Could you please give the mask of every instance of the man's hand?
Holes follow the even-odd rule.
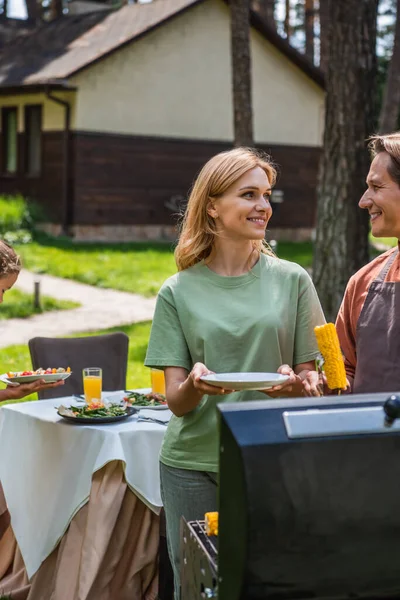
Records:
[[[324,372],[320,373],[312,370],[311,371],[303,372],[304,376],[300,372],[300,377],[302,378],[304,390],[304,395],[309,396],[323,396],[332,395],[335,393],[328,386],[326,376]],[[351,393],[351,384],[350,380],[346,377],[346,382],[347,386],[343,393],[347,394]]]
[[[323,373],[319,374],[316,370],[310,370],[308,371],[304,371],[299,374],[303,384],[304,391],[304,395],[310,397],[319,397],[325,394],[325,388],[327,388],[325,375]]]
[[[48,389],[58,387],[64,385],[64,380],[60,380],[56,382],[52,383],[47,383],[42,379],[41,379],[34,382],[21,384],[18,386],[8,386],[5,390],[7,397],[3,399],[20,399],[31,394],[39,391],[43,389]]]

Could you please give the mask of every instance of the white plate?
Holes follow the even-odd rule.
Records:
[[[64,380],[68,378],[73,372],[64,372],[62,373],[43,374],[41,375],[37,374],[33,375],[21,376],[17,376],[10,378],[7,377],[7,373],[0,376],[0,380],[9,385],[17,385],[25,383],[30,383],[34,382],[38,380],[43,380],[47,383],[52,383],[60,380]]]
[[[203,381],[217,387],[239,391],[247,390],[250,391],[265,390],[278,385],[282,384],[288,380],[289,376],[276,373],[220,373],[206,375],[201,378]]]

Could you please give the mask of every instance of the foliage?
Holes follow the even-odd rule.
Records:
[[[79,304],[71,301],[63,300],[59,300],[46,296],[41,296],[41,307],[37,309],[34,308],[33,303],[33,295],[25,293],[15,288],[14,288],[6,292],[6,302],[0,306],[0,321],[12,318],[25,318],[48,311],[72,309],[80,306]]]
[[[122,331],[126,333],[130,338],[129,345],[128,368],[127,377],[127,389],[137,388],[150,387],[150,370],[143,365],[147,348],[151,325],[150,321],[126,326],[120,326],[112,329],[94,332],[79,333],[69,337],[79,336],[82,337]],[[31,363],[28,346],[26,345],[15,345],[0,349],[0,372],[17,371],[30,367]],[[21,401],[36,400],[38,395],[34,394],[21,400]],[[0,404],[9,404],[9,400]],[[71,376],[81,376],[80,374],[74,375]],[[62,395],[62,387],[60,392]]]
[[[68,238],[56,239],[41,235],[32,244],[15,248],[21,256],[24,267],[38,273],[46,273],[57,276],[76,280],[88,284],[104,288],[111,288],[140,294],[148,297],[155,295],[165,279],[176,272],[172,243],[135,243],[117,244],[95,243],[75,243]]]
[[[20,195],[14,196],[3,196],[0,196],[0,237],[12,245],[29,243],[32,239],[32,236],[36,222],[41,219],[41,209],[32,201],[28,201]]]
[[[173,253],[173,245],[169,243],[133,243],[127,244],[83,243],[75,243],[68,239],[55,239],[43,235],[28,246],[17,247],[25,267],[37,273],[46,273],[105,288],[111,288],[140,294],[147,297],[156,295],[164,280],[176,272],[176,268]],[[298,262],[308,268],[312,262],[312,246],[310,242],[300,243],[281,242],[278,247],[279,257]]]

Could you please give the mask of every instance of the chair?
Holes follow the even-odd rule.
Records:
[[[86,367],[99,367],[103,369],[103,390],[109,391],[126,389],[126,379],[128,355],[129,337],[123,332],[76,338],[57,338],[35,337],[28,342],[33,369],[44,368],[71,367],[72,375],[65,382],[63,386],[40,391],[38,395],[40,399],[46,399],[83,393],[83,385],[82,370]]]

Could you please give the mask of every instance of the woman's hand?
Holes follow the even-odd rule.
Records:
[[[229,394],[234,391],[230,389],[224,389],[204,382],[201,378],[206,375],[210,374],[214,374],[214,372],[208,369],[204,364],[200,363],[196,363],[189,374],[189,378],[191,378],[192,382],[194,388],[203,395],[224,395]]]
[[[289,379],[283,383],[275,386],[266,390],[259,390],[270,396],[275,398],[284,397],[296,397],[301,396],[303,391],[303,387],[302,382],[300,376],[296,374],[292,368],[288,365],[283,365],[279,367],[277,372],[280,374],[289,376]]]
[[[178,367],[166,367],[164,371],[166,383],[166,397],[169,408],[177,417],[181,417],[195,409],[200,403],[204,395],[225,395],[231,393],[231,390],[222,389],[202,381],[201,378],[205,375],[214,373],[201,363],[196,363],[190,372],[184,368]]]
[[[42,379],[41,379],[34,382],[21,384],[18,386],[9,386],[2,392],[7,396],[3,399],[20,399],[31,394],[39,391],[43,389],[48,389],[58,387],[64,385],[64,380],[60,380],[56,382],[52,383],[47,383]]]

